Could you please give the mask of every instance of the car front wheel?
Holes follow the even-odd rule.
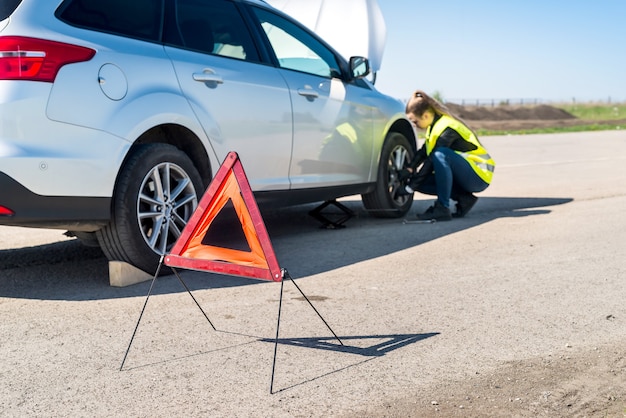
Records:
[[[125,261],[151,274],[155,272],[161,255],[165,254],[172,248],[195,209],[202,194],[202,180],[197,170],[187,155],[176,147],[166,144],[147,144],[138,146],[125,163],[117,182],[113,198],[111,223],[97,232],[98,241],[105,255],[111,260]]]
[[[372,192],[362,195],[362,200],[365,207],[373,216],[384,218],[392,218],[404,216],[411,207],[413,200],[413,195],[408,195],[398,196],[398,191],[401,186],[399,178],[399,171],[408,166],[414,154],[414,150],[409,141],[403,134],[396,132],[390,132],[387,136],[382,149],[378,172],[376,187]]]

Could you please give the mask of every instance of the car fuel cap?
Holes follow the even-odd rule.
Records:
[[[98,81],[101,89],[107,97],[113,100],[120,100],[124,98],[128,90],[128,84],[125,76],[121,69],[115,65],[111,64],[105,64],[100,69],[98,76]]]

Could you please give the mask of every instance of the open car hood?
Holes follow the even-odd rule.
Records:
[[[371,70],[376,73],[380,68],[386,40],[386,29],[383,16],[376,0],[265,0],[272,6],[291,16],[315,32],[347,59],[352,56],[364,56],[369,59]]]

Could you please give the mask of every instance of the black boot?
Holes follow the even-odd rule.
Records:
[[[437,200],[434,205],[429,208],[423,213],[416,216],[420,220],[450,221],[452,217],[450,210],[439,203]]]
[[[452,215],[456,218],[460,218],[465,216],[471,209],[474,206],[478,199],[479,198],[471,193],[464,193],[452,199],[457,200],[456,207],[456,212]]]

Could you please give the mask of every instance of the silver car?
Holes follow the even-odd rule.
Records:
[[[231,151],[237,152],[259,204],[288,205],[330,200],[360,193],[365,208],[376,217],[402,217],[412,205],[412,197],[396,196],[398,170],[402,169],[415,151],[415,133],[399,101],[379,93],[368,79],[369,63],[363,56],[345,60],[324,41],[287,16],[258,0],[5,0],[0,3],[0,224],[65,229],[85,242],[99,245],[109,259],[125,261],[153,273],[161,256],[172,247],[225,156]]]

